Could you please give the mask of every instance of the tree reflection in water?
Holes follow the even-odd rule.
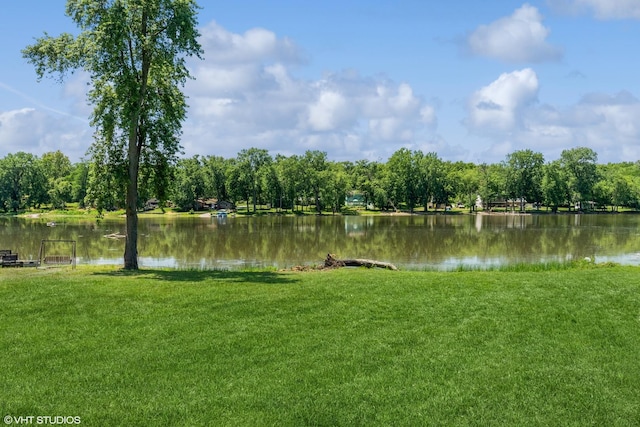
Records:
[[[288,217],[280,216],[220,218],[212,217],[174,217],[140,218],[139,252],[142,266],[186,268],[226,268],[275,266],[281,268],[309,264],[321,264],[328,252],[346,258],[367,258],[391,262],[403,268],[450,268],[462,265],[475,266],[528,262],[558,261],[588,257],[597,261],[612,261],[630,264],[640,263],[640,216],[620,214],[582,215],[448,215],[439,214],[406,216],[308,216]],[[0,249],[10,249],[19,253],[21,258],[37,258],[41,239],[76,239],[79,264],[121,263],[124,247],[123,239],[108,239],[104,235],[124,233],[124,220],[115,219],[86,221],[82,220],[57,221],[55,227],[48,227],[44,219],[0,218]]]

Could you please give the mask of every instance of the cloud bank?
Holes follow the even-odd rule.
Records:
[[[516,150],[527,148],[546,153],[548,161],[558,158],[562,150],[586,145],[598,152],[601,161],[626,161],[640,158],[640,101],[628,91],[611,94],[594,92],[586,94],[576,103],[563,108],[538,102],[539,82],[537,75],[531,68],[503,74],[471,95],[467,104],[467,118],[463,121],[470,133],[488,138],[492,145],[483,154],[498,161],[507,154]]]
[[[181,142],[187,157],[197,154],[235,157],[241,149],[253,147],[268,149],[272,154],[301,154],[308,150],[323,150],[334,160],[384,160],[401,147],[436,152],[446,160],[502,161],[507,153],[526,148],[544,152],[548,160],[558,157],[563,149],[586,145],[597,151],[602,162],[640,159],[640,102],[634,93],[622,90],[615,93],[590,92],[564,106],[547,104],[543,98],[544,82],[532,67],[525,67],[502,73],[471,91],[461,104],[446,99],[430,103],[408,82],[397,82],[385,75],[366,76],[354,69],[334,70],[316,78],[299,78],[295,72],[310,61],[306,53],[291,40],[266,29],[254,28],[241,34],[230,32],[214,21],[201,29],[205,60],[188,62],[195,80],[188,81],[185,91],[190,107]],[[39,155],[60,149],[74,161],[80,160],[92,141],[92,130],[80,117],[88,117],[91,111],[85,106],[86,76],[78,76],[63,86],[61,93],[72,114],[42,105],[22,95],[25,107],[7,111],[0,110],[0,157],[12,152],[25,151]],[[501,45],[506,53],[501,59],[524,59],[515,55],[516,46],[537,46],[535,58],[552,58],[558,52],[546,42],[548,30],[542,26],[540,15],[534,7],[524,5],[513,14],[478,30],[477,37],[492,40],[485,56]],[[526,37],[514,37],[511,43],[500,37],[501,29],[529,27]],[[463,130],[458,137],[440,134],[442,123],[452,126],[444,132]],[[443,121],[439,115],[444,107],[451,118]],[[11,87],[0,85],[0,90],[15,95]]]
[[[192,64],[195,80],[186,87],[191,107],[184,140],[186,153],[213,152],[225,156],[234,156],[240,149],[253,146],[284,154],[301,153],[308,149],[318,149],[331,152],[332,158],[343,159],[384,156],[413,141],[422,132],[433,130],[437,125],[436,109],[414,93],[410,84],[394,82],[386,77],[366,77],[353,70],[343,70],[328,73],[317,80],[304,80],[296,77],[291,70],[305,62],[304,53],[292,42],[264,29],[253,29],[241,35],[230,33],[213,21],[202,32],[202,42],[205,52],[216,52],[203,62]]]

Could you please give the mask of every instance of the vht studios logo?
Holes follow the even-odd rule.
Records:
[[[3,422],[7,425],[21,425],[25,424],[30,425],[30,424],[43,425],[65,425],[81,424],[81,417],[77,416],[18,416],[6,415]]]

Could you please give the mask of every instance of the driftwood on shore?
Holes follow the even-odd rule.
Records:
[[[327,254],[324,265],[325,268],[350,267],[365,267],[370,268],[375,267],[388,269],[393,270],[397,270],[396,266],[390,263],[373,260],[365,259],[337,259],[333,254]]]
[[[112,233],[110,234],[104,235],[105,238],[116,239],[126,238],[126,235],[117,233]]]

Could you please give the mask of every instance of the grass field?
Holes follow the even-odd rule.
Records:
[[[640,426],[640,268],[586,266],[582,268],[535,271],[522,268],[517,271],[406,272],[354,269],[304,272],[234,271],[182,271],[144,270],[135,274],[102,267],[68,270],[0,269],[0,367],[1,371],[0,416],[77,416],[83,426],[342,426],[346,425],[577,426]]]

